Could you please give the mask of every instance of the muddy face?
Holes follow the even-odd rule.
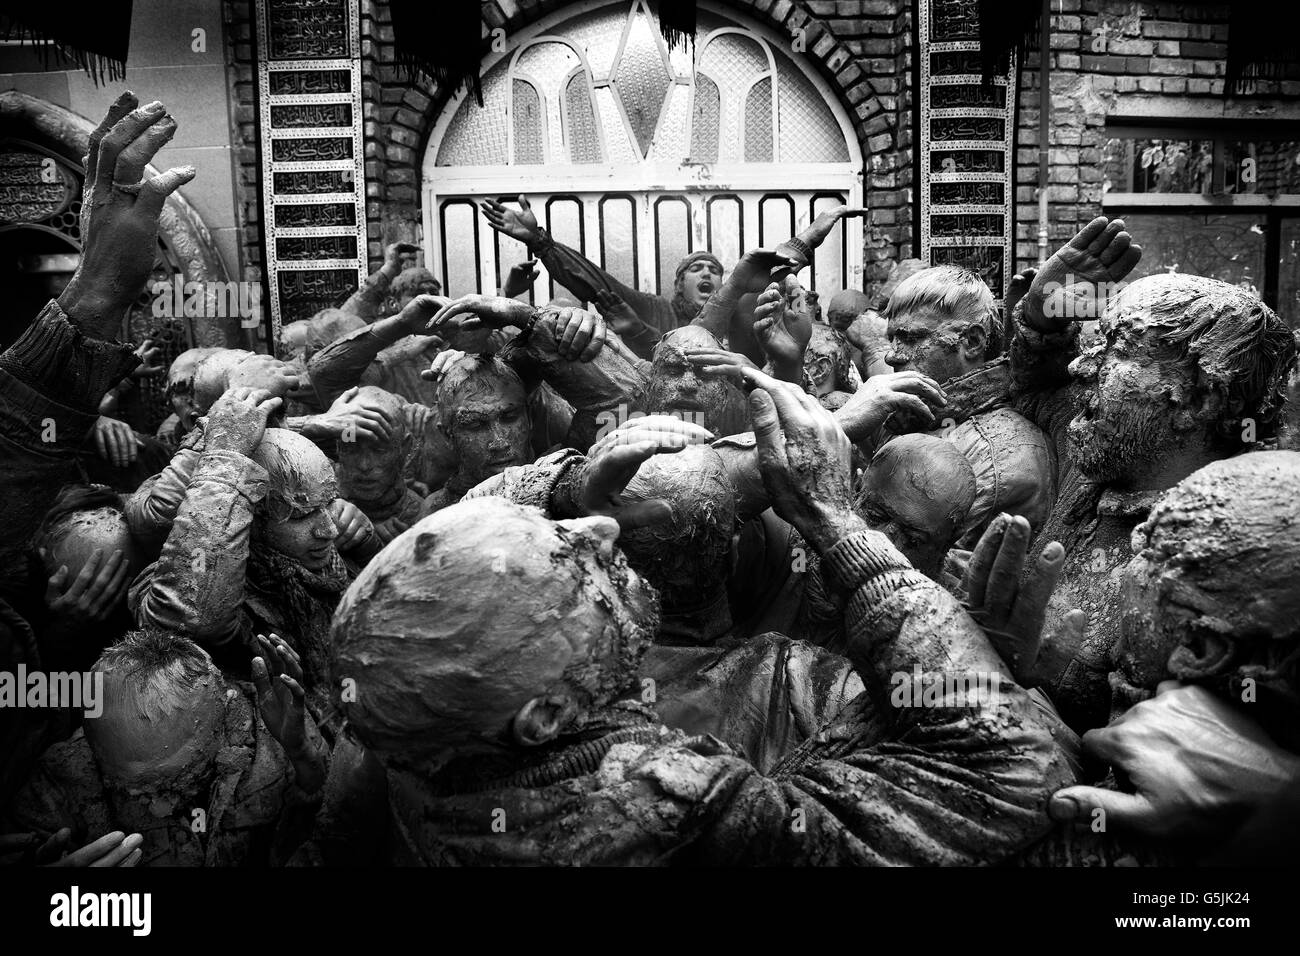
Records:
[[[270,428],[252,456],[256,462],[266,468],[269,476],[268,496],[259,507],[253,530],[254,541],[298,562],[305,568],[314,571],[320,570],[331,562],[338,530],[327,508],[338,496],[338,486],[331,463],[318,448],[302,436],[276,428]]]
[[[1078,386],[1075,396],[1077,414],[1069,426],[1068,436],[1072,453],[1081,471],[1095,481],[1123,482],[1134,477],[1138,469],[1165,459],[1188,438],[1186,431],[1175,430],[1175,415],[1188,407],[1191,390],[1191,371],[1186,360],[1180,361],[1173,348],[1160,342],[1157,332],[1147,327],[1138,315],[1131,313],[1102,321],[1103,340],[1071,363],[1070,371]]]
[[[982,336],[978,326],[968,327],[963,323],[951,321],[942,311],[923,306],[913,311],[888,320],[887,337],[889,348],[884,360],[896,371],[917,370],[941,383],[972,370],[983,357],[973,358],[976,347],[969,337]]]
[[[683,348],[671,343],[662,343],[656,348],[643,411],[651,415],[662,414],[675,415],[685,421],[701,423],[715,435],[721,436],[739,433],[748,427],[748,403],[742,391],[727,379],[700,376],[686,358]]]
[[[718,265],[707,259],[701,259],[693,262],[686,268],[678,282],[678,289],[684,301],[697,310],[702,308],[709,298],[722,285],[723,271]]]
[[[368,505],[384,503],[404,485],[402,472],[407,442],[395,440],[387,442],[364,440],[349,442],[338,442],[339,458],[337,472],[341,496],[364,510]]]
[[[338,534],[338,528],[326,508],[322,506],[301,514],[296,514],[283,521],[269,522],[262,526],[261,540],[270,548],[297,561],[307,570],[319,571],[329,564],[333,550],[333,543]]]
[[[461,474],[476,484],[513,466],[523,464],[530,460],[530,424],[523,390],[512,390],[500,396],[477,396],[463,400],[456,408],[448,429],[449,438],[459,460]]]
[[[927,496],[909,482],[900,480],[897,471],[873,466],[866,471],[864,488],[858,502],[858,511],[873,529],[882,533],[902,552],[914,568],[933,578],[937,578],[946,555],[959,530],[948,514],[949,505]]]

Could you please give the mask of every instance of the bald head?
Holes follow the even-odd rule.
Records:
[[[848,289],[836,293],[830,300],[826,308],[826,318],[829,325],[836,330],[843,333],[856,317],[870,309],[870,297],[860,290]]]

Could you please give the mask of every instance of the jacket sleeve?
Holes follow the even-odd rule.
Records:
[[[239,636],[251,529],[255,505],[265,496],[268,477],[264,469],[242,454],[222,450],[207,450],[199,461],[159,559],[132,584],[129,602],[139,624],[186,634],[208,650],[226,645]]]

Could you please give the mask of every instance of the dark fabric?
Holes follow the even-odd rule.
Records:
[[[478,106],[483,107],[479,66],[486,44],[482,35],[481,6],[478,0],[443,0],[435,4],[424,0],[390,0],[396,62],[411,75],[421,72],[443,89],[458,89],[467,84],[471,86]]]
[[[1253,92],[1257,81],[1263,79],[1274,80],[1289,76],[1293,64],[1300,60],[1300,12],[1293,3],[1266,6],[1256,3],[1237,2],[1233,4],[1230,12],[1225,80],[1223,94],[1229,96]]]
[[[671,50],[680,44],[684,47],[688,45],[693,46],[696,32],[696,0],[658,0],[651,5],[656,9],[662,34]]]
[[[1009,68],[1012,51],[1021,62],[1026,48],[1037,48],[1043,2],[1038,0],[980,0],[980,40],[983,80],[986,85],[996,76],[1005,74]]]
[[[124,79],[132,18],[132,0],[97,0],[92,4],[83,4],[71,10],[60,4],[37,4],[12,0],[0,0],[0,15],[3,19],[3,32],[6,39],[18,39],[36,44],[49,40],[54,46],[38,46],[48,69],[50,51],[62,60],[74,62],[91,77],[97,87],[103,81],[106,71],[110,82]]]

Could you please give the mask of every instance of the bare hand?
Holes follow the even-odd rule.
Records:
[[[1226,835],[1255,810],[1281,797],[1300,780],[1300,758],[1278,746],[1256,723],[1204,688],[1168,681],[1161,684],[1155,697],[1134,705],[1110,726],[1085,732],[1082,740],[1085,751],[1108,762],[1126,776],[1134,792],[1121,792],[1084,786],[1067,787],[1055,793],[1048,805],[1052,819],[1092,822],[1096,808],[1104,811],[1106,823],[1150,837],[1183,839]]]
[[[1099,299],[1114,293],[1104,287],[1119,282],[1131,273],[1141,259],[1142,249],[1124,229],[1123,219],[1108,220],[1100,215],[1079,231],[1070,242],[1057,251],[1037,272],[1024,299],[1024,316],[1032,326],[1043,331],[1063,329],[1076,317],[1099,317]]]
[[[69,626],[93,626],[106,620],[118,603],[125,591],[128,581],[129,564],[122,550],[118,549],[106,557],[103,548],[96,548],[73,580],[69,584],[69,571],[67,565],[61,565],[49,578],[45,593],[45,603],[52,617],[60,618],[65,629]]]
[[[513,326],[523,329],[536,310],[528,304],[504,297],[479,295],[475,294],[462,297],[443,306],[426,325],[425,334],[445,335],[463,331],[472,331],[483,328],[502,329]]]
[[[802,369],[803,355],[812,334],[812,323],[810,315],[788,309],[786,296],[777,283],[773,282],[759,295],[754,313],[753,333],[764,353],[768,355],[776,369],[791,372]]]
[[[818,215],[810,225],[799,234],[798,239],[814,250],[819,247],[839,221],[846,218],[864,217],[869,210],[862,208],[852,208],[845,205],[841,205]],[[778,247],[778,251],[798,260],[798,265],[794,271],[798,271],[808,264],[799,247],[789,243],[783,243]]]
[[[686,359],[697,369],[699,374],[709,376],[726,376],[740,380],[741,370],[745,368],[757,368],[749,358],[742,354],[723,349],[701,348],[693,348],[685,350]]]
[[[466,352],[460,350],[448,348],[438,353],[431,362],[430,368],[421,372],[421,378],[430,381],[438,381],[450,366],[465,356]]]
[[[484,200],[479,207],[493,229],[526,244],[530,243],[538,234],[538,222],[525,195],[519,194],[518,199],[519,210],[514,210],[493,199]]]
[[[543,314],[534,331],[534,336],[544,336],[548,333],[554,337],[557,352],[562,357],[571,361],[589,362],[597,356],[603,348],[606,336],[605,320],[597,313],[577,308],[566,307],[560,309],[555,315]]]
[[[851,501],[850,442],[831,414],[798,386],[776,380],[757,370],[744,370],[745,380],[755,387],[749,399],[763,481],[777,514],[790,523],[822,554],[841,538],[846,521],[853,516]]]
[[[207,450],[226,450],[249,456],[263,438],[269,416],[281,406],[282,400],[266,391],[246,388],[228,389],[213,405],[209,412],[204,434]]]
[[[502,288],[502,296],[512,298],[528,292],[539,275],[536,259],[528,259],[511,267]]]
[[[291,759],[307,752],[305,693],[301,685],[303,677],[298,654],[285,642],[275,634],[268,636],[256,635],[263,654],[252,659],[252,671],[259,711],[265,726]]]
[[[131,427],[124,422],[116,419],[100,416],[96,421],[93,431],[96,452],[101,459],[119,468],[125,468],[135,462],[141,444]]]
[[[131,373],[131,377],[138,379],[154,378],[164,375],[167,371],[160,361],[162,352],[161,348],[153,345],[152,339],[147,339],[135,350],[135,354],[142,363]]]
[[[697,444],[707,444],[715,440],[715,436],[705,428],[692,422],[688,422],[671,415],[655,415],[634,418],[599,438],[588,452],[590,458],[610,447],[618,445],[633,445],[649,441],[654,442],[661,452]]]
[[[746,252],[736,264],[728,280],[742,293],[761,293],[773,282],[778,282],[803,266],[795,256],[778,250],[760,249],[753,249]]]
[[[157,235],[162,206],[169,195],[194,178],[194,166],[175,167],[141,182],[146,166],[175,133],[176,123],[157,102],[138,108],[135,95],[127,91],[113,105],[97,129],[90,136],[88,153],[83,162],[86,173],[81,223],[82,251],[79,268],[58,300],[62,309],[98,331],[109,333],[142,290],[158,256]]]
[[[661,438],[648,438],[627,444],[616,441],[598,443],[599,447],[594,447],[579,476],[579,488],[575,504],[581,517],[600,515],[614,518],[624,531],[661,522],[670,519],[673,511],[668,503],[660,499],[630,501],[623,499],[623,492],[642,464],[657,454],[679,453],[689,443],[684,435],[669,435]]]
[[[1059,542],[1050,542],[1044,547],[1030,575],[1024,575],[1030,548],[1031,526],[1025,517],[1000,514],[990,523],[974,549],[963,578],[967,608],[1011,671],[1013,679],[1022,686],[1028,687],[1040,646],[1047,604],[1060,578],[1064,560],[1064,549]],[[1085,615],[1076,609],[1067,616],[1072,626],[1082,626]]]

